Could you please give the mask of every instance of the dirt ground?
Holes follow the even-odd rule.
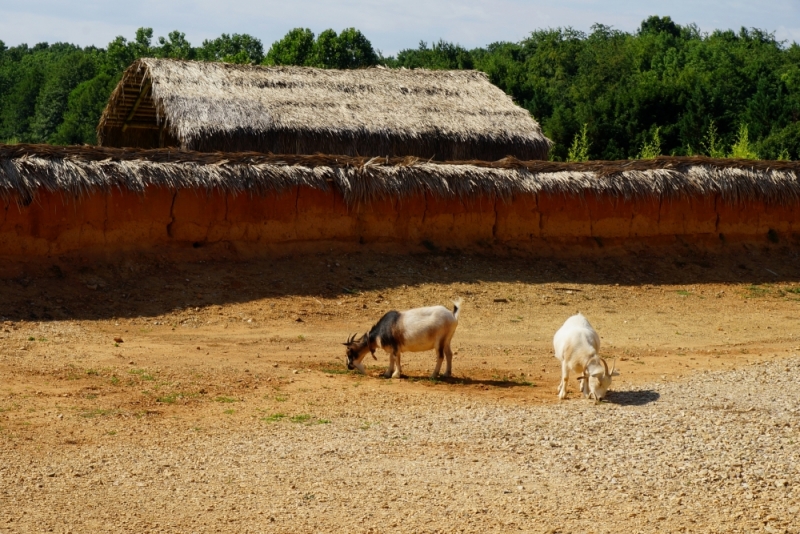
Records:
[[[0,532],[212,532],[403,532],[464,531],[599,532],[738,531],[796,532],[800,491],[800,427],[787,418],[788,437],[764,471],[788,463],[780,485],[728,503],[730,514],[717,517],[727,495],[712,478],[688,488],[689,472],[672,472],[650,502],[636,501],[637,485],[620,473],[613,480],[628,480],[632,488],[623,492],[608,479],[542,469],[540,446],[556,461],[566,448],[550,447],[562,430],[575,435],[575,451],[603,440],[605,455],[618,448],[646,456],[654,452],[636,441],[636,421],[649,418],[673,421],[667,392],[682,391],[707,374],[748,372],[794,360],[800,352],[800,261],[793,248],[740,246],[720,254],[681,248],[661,254],[646,250],[589,258],[534,259],[436,253],[422,255],[320,254],[268,260],[175,262],[135,256],[113,264],[58,260],[36,264],[6,264],[0,284],[0,514]],[[432,381],[433,352],[405,356],[403,380],[381,378],[389,359],[384,352],[368,362],[367,376],[346,371],[342,344],[351,333],[364,333],[385,311],[435,304],[450,306],[456,296],[465,301],[454,342],[453,378]],[[574,379],[566,402],[555,398],[560,369],[552,353],[552,335],[577,310],[585,314],[602,337],[602,356],[615,360],[620,372],[607,402],[596,405],[579,397]],[[613,443],[572,428],[577,421],[615,422],[612,410],[629,423],[630,442]],[[695,500],[696,512],[670,513],[676,499]]]

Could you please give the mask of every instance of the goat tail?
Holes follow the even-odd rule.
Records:
[[[458,320],[460,311],[462,304],[462,300],[460,297],[453,301],[454,307],[453,314],[456,320]]]

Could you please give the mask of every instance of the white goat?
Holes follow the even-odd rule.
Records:
[[[588,321],[582,314],[578,313],[566,320],[564,324],[556,333],[553,341],[555,356],[562,364],[562,376],[558,394],[560,399],[566,398],[567,383],[570,370],[578,374],[581,382],[581,390],[584,396],[600,401],[605,395],[612,382],[612,377],[619,374],[615,368],[615,360],[610,373],[606,361],[599,357],[600,341],[599,337]]]
[[[376,348],[382,348],[391,355],[388,370],[383,374],[387,378],[399,378],[401,374],[401,352],[417,352],[435,349],[437,353],[437,360],[431,378],[438,377],[445,355],[447,360],[444,376],[450,377],[452,369],[452,352],[450,343],[458,324],[461,300],[454,301],[454,308],[453,312],[442,306],[417,308],[402,312],[392,311],[388,312],[373,326],[369,332],[356,341],[352,335],[344,345],[347,347],[347,369],[358,369],[361,373],[365,372],[362,361],[368,352],[374,357]]]

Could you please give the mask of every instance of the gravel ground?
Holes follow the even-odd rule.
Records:
[[[407,392],[402,387],[354,388],[350,384],[329,393],[332,407],[311,418],[266,414],[263,420],[230,419],[200,430],[189,420],[140,419],[125,429],[125,440],[54,448],[31,441],[7,441],[0,453],[0,532],[345,532],[580,532],[800,532],[800,395],[793,372],[800,364],[796,357],[726,371],[698,372],[685,381],[631,387],[610,392],[608,401],[598,405],[577,398],[544,406],[450,394]],[[106,418],[85,419],[86,432],[109,433],[119,422]],[[334,384],[350,377],[332,377]]]
[[[11,532],[601,532],[800,532],[800,396],[793,373],[798,367],[797,308],[800,298],[800,262],[794,249],[746,247],[715,256],[680,248],[673,254],[647,252],[578,261],[450,255],[383,257],[360,254],[243,262],[164,263],[134,259],[112,264],[0,265],[0,533]],[[385,311],[448,301],[462,295],[466,304],[455,340],[454,379],[430,382],[431,353],[407,357],[404,380],[381,380],[388,358],[370,362],[368,377],[345,372],[342,340],[370,326]],[[560,369],[552,354],[552,333],[577,309],[586,314],[603,339],[602,355],[616,359],[621,372],[606,402],[597,405],[578,397],[574,377],[566,402],[555,399]]]

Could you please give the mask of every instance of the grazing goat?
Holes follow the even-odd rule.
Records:
[[[390,354],[389,367],[383,375],[387,378],[399,378],[401,374],[401,352],[418,352],[436,349],[437,361],[431,377],[438,378],[442,362],[446,356],[447,362],[444,376],[450,377],[452,368],[452,352],[450,343],[457,326],[461,303],[460,298],[454,302],[454,308],[452,312],[443,306],[417,308],[401,312],[391,311],[385,314],[370,330],[359,339],[355,340],[355,334],[346,341],[347,369],[358,369],[361,373],[365,372],[362,361],[369,352],[374,358],[376,348],[382,348]]]
[[[581,390],[584,396],[599,401],[604,397],[611,384],[613,376],[618,376],[615,366],[615,360],[610,373],[606,361],[599,357],[600,340],[598,335],[584,316],[579,313],[566,320],[564,324],[556,333],[553,340],[555,356],[562,364],[562,376],[558,393],[559,399],[564,399],[566,395],[567,383],[570,370],[578,374],[578,379],[581,383]]]

